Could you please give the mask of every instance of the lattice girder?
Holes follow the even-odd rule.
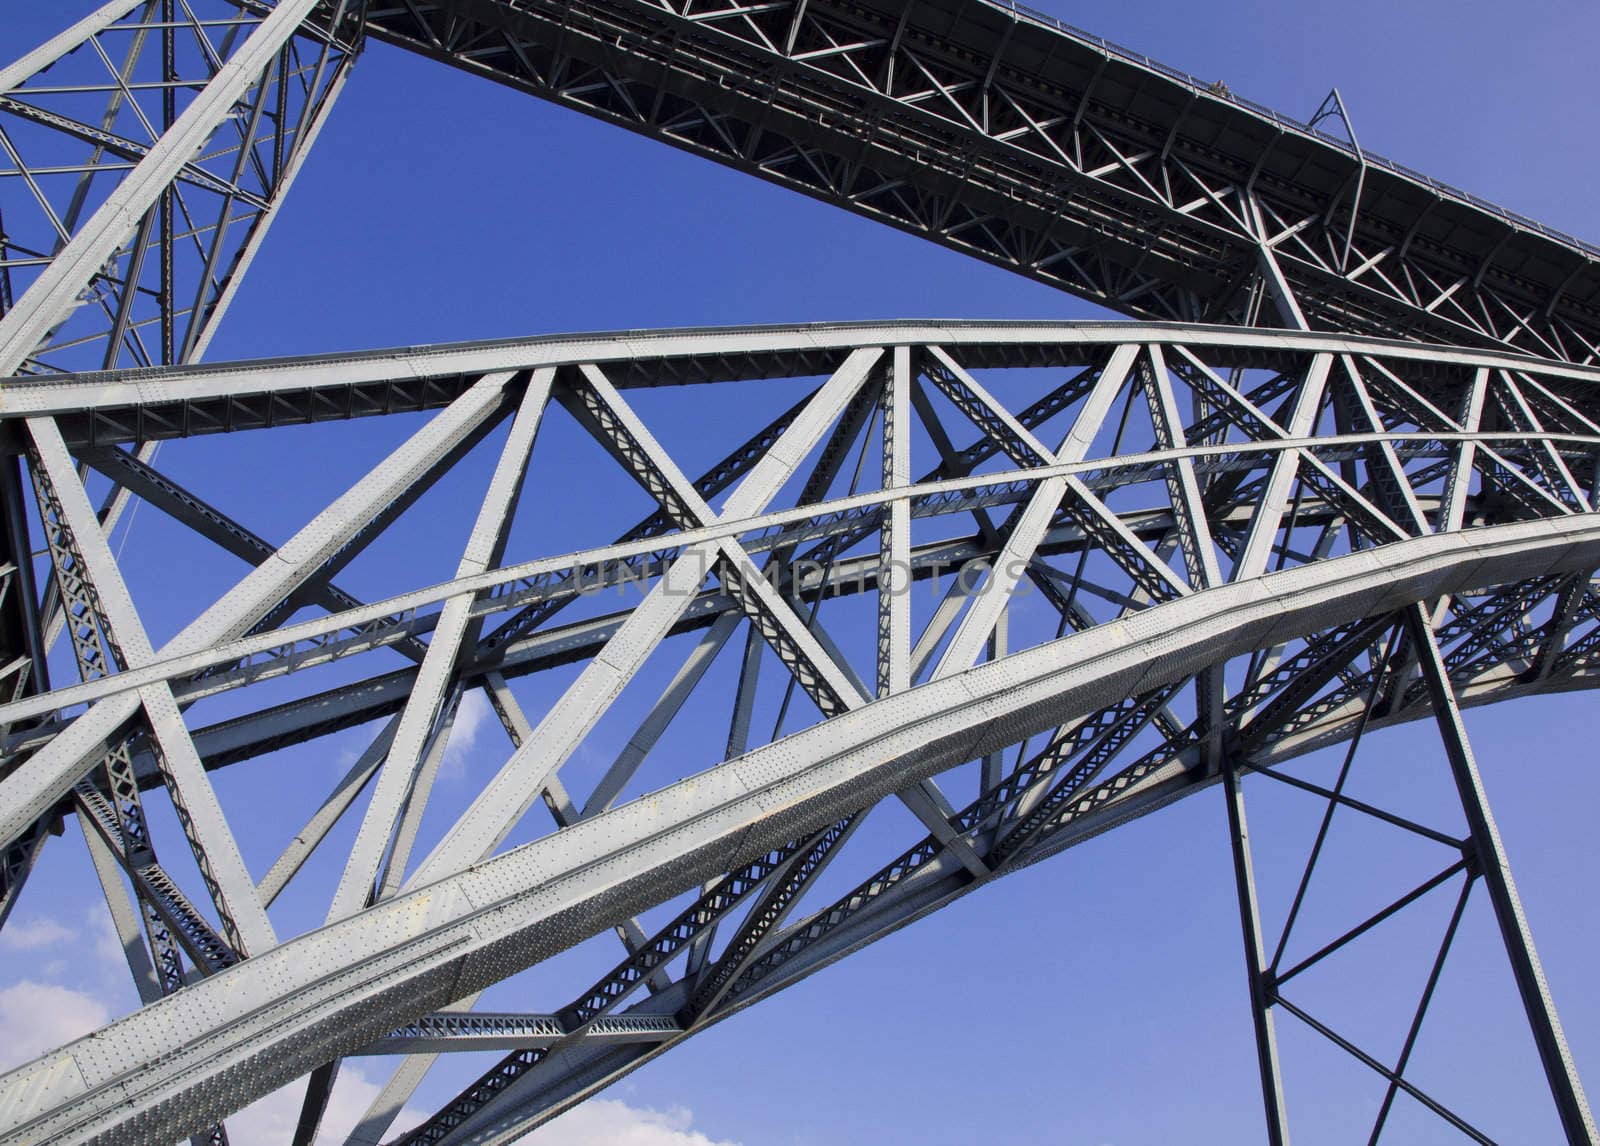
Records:
[[[267,933],[235,967],[197,959],[202,978],[95,1036],[0,1079],[18,1123],[68,1136],[195,1134],[251,1099],[330,1060],[354,1055],[508,1049],[510,1057],[416,1132],[415,1141],[500,1140],[546,1118],[675,1043],[975,887],[1221,779],[1221,764],[1263,769],[1370,728],[1427,716],[1431,708],[1403,642],[1380,681],[1377,645],[1399,609],[1442,601],[1435,624],[1445,664],[1463,704],[1590,686],[1600,529],[1572,475],[1595,471],[1598,374],[1580,367],[1458,349],[1314,335],[1116,324],[945,324],[690,331],[414,349],[134,375],[18,380],[0,414],[46,448],[66,447],[252,571],[161,648],[108,660],[110,669],[1,706],[0,826],[8,843],[66,810],[98,763],[97,745],[136,732],[164,693],[164,746],[183,744],[202,769],[262,768],[277,751],[383,719],[305,825],[283,824],[280,859],[257,882],[212,889],[265,917],[281,897],[325,894],[327,927],[299,935]],[[393,413],[421,425],[279,546],[120,445]],[[357,576],[365,551],[480,455],[488,488],[454,576],[366,603],[331,579]],[[620,483],[649,508],[617,541],[570,552],[515,522],[540,512],[543,465],[568,466],[563,479]],[[619,928],[628,952],[574,1001],[473,1016],[484,989],[606,929]],[[515,751],[466,805],[442,803],[435,780],[462,697],[483,688]],[[673,410],[772,390],[784,411],[693,479]],[[681,736],[715,660],[729,646],[747,649],[731,706],[685,782],[660,773],[661,738]],[[838,854],[866,856],[887,842],[863,813],[898,803],[926,836],[832,905],[812,902],[820,873]],[[318,892],[306,863],[360,810],[363,825],[334,888]],[[611,714],[638,725],[605,775],[572,769]],[[87,491],[71,465],[50,465],[55,484],[81,483],[52,503],[64,526],[93,539]],[[147,735],[127,740],[144,791],[196,782],[163,766]],[[92,601],[122,582],[104,539],[81,553]],[[540,446],[547,434],[589,435],[592,478]],[[646,667],[683,664],[653,704],[634,703]],[[753,696],[786,694],[770,734],[751,723]],[[569,683],[536,701],[528,685],[564,670]],[[391,1093],[363,1132],[381,1134],[399,1104]],[[930,597],[895,622],[896,592]],[[181,900],[203,924],[211,895]],[[1494,376],[1505,398],[1473,403]],[[548,806],[554,829],[538,829],[532,805]],[[951,799],[970,771],[979,795]]]

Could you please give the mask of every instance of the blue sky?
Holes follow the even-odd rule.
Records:
[[[1260,1140],[1260,1118],[1222,801],[1212,791],[991,886],[684,1045],[551,1134],[551,1142],[614,1141],[626,1124],[645,1142],[866,1143],[1222,1144]],[[209,355],[212,360],[589,329],[902,317],[1096,317],[1078,300],[623,132],[375,44],[358,69]],[[1579,0],[1524,3],[1514,15],[1491,3],[1036,4],[1054,15],[1288,113],[1306,117],[1337,83],[1366,147],[1573,234],[1597,241],[1592,58],[1600,12]],[[1600,869],[1590,825],[1600,783],[1589,766],[1593,699],[1579,694],[1469,714],[1469,726],[1580,1072],[1600,1087],[1600,999],[1588,979],[1600,926],[1592,895]],[[1426,1070],[1512,1141],[1555,1140],[1481,901],[1442,989]],[[16,915],[25,939],[0,942],[0,1017],[127,1004],[79,908],[38,880]],[[1297,1144],[1350,1141],[1350,1112],[1371,1090],[1362,1069],[1280,1021]],[[1281,904],[1307,842],[1307,807],[1255,783],[1247,790],[1267,901]],[[1379,1030],[1404,1003],[1415,970],[1380,949],[1324,988],[1350,1028]],[[280,475],[269,497],[244,462],[203,489],[276,538],[305,519],[300,476]],[[7,59],[53,31],[67,6],[13,3],[0,52]],[[1438,754],[1421,729],[1374,736],[1362,760],[1413,760],[1419,787]],[[371,428],[346,458],[330,447],[313,468],[343,472],[403,431]],[[1348,835],[1341,859],[1410,862]],[[1449,1132],[1419,1121],[1396,1141],[1447,1142]],[[182,622],[149,587],[152,628]],[[135,523],[129,559],[157,526],[153,512]],[[67,995],[4,995],[25,980]],[[227,457],[194,453],[196,474]]]

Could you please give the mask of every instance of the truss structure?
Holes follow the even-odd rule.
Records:
[[[783,0],[762,4],[704,0],[527,0],[465,4],[452,0],[372,0],[367,21],[373,35],[1035,278],[1124,313],[1159,320],[1271,325],[1286,285],[1313,327],[1451,343],[1508,344],[1541,356],[1593,363],[1600,352],[1600,279],[1595,248],[1361,149],[1341,110],[1342,133],[1308,125],[1019,5],[975,0]]]
[[[7,341],[4,373],[159,365],[200,357],[330,110],[355,58],[362,26],[339,12],[300,22],[316,5],[218,4],[168,0],[111,3],[0,72],[0,176],[8,190],[0,218],[0,315],[35,287],[57,299]]]
[[[676,1044],[990,881],[1214,784],[1226,795],[1269,1140],[1288,1140],[1275,1024],[1287,1015],[1384,1080],[1374,1142],[1404,1102],[1482,1142],[1492,1133],[1408,1070],[1440,973],[1471,903],[1493,916],[1565,1137],[1597,1139],[1460,720],[1462,707],[1592,686],[1600,669],[1600,422],[1592,251],[1437,185],[1400,238],[1411,173],[1027,13],[967,3],[968,29],[932,5],[906,5],[894,21],[820,2],[709,9],[633,0],[571,5],[118,0],[0,73],[0,397],[5,557],[0,640],[0,923],[71,819],[83,836],[143,1007],[0,1078],[0,1141],[227,1141],[223,1118],[277,1087],[307,1077],[296,1142],[312,1142],[344,1058],[400,1056],[350,1141],[377,1144],[439,1058],[490,1051],[497,1060],[400,1141],[507,1143]],[[1224,324],[904,323],[630,332],[203,366],[198,358],[369,32],[660,136],[1136,313]],[[1437,891],[1456,903],[1398,1058],[1363,1045],[1299,994],[1300,978]],[[281,542],[204,481],[206,440],[323,443],[359,420],[387,447],[303,509]],[[1335,815],[1364,817],[1441,849],[1436,873],[1302,953],[1302,905]],[[1286,921],[1270,929],[1259,905],[1240,782],[1249,774],[1315,796],[1327,807]],[[1359,746],[1374,729],[1425,719],[1438,728],[1453,824],[1435,824],[1350,786]],[[130,497],[159,510],[173,543],[212,561],[211,604],[176,619],[110,541]],[[1187,102],[1159,152],[1138,149],[1161,100],[1125,109],[1128,69],[1155,73]],[[504,730],[498,761],[461,783],[452,749],[475,706]],[[299,822],[264,823],[250,789],[292,772],[308,797]],[[1216,175],[1257,121],[1277,126],[1246,180]],[[1022,84],[1089,46],[1100,61],[1083,85]],[[1343,190],[1315,202],[1317,157],[1355,157]],[[1295,769],[1316,750],[1344,746],[1344,767],[1328,780]],[[1471,265],[1472,223],[1493,217],[1511,232]],[[544,971],[526,1010],[478,1008]],[[997,19],[1001,46],[975,51]]]
[[[1590,684],[1600,623],[1600,528],[1590,510],[1599,439],[1591,371],[1504,356],[1316,336],[1150,326],[886,326],[659,334],[451,347],[394,355],[177,370],[130,388],[121,377],[13,382],[5,412],[22,431],[58,581],[87,604],[70,625],[84,679],[0,707],[16,766],[0,785],[8,841],[77,800],[103,846],[142,889],[198,982],[5,1080],[5,1109],[33,1135],[180,1137],[316,1065],[351,1055],[509,1047],[507,1059],[417,1132],[412,1141],[505,1140],[692,1033],[970,889],[1179,796],[1379,726],[1471,703]],[[117,445],[432,408],[428,421],[279,547]],[[157,650],[94,517],[75,456],[255,568]],[[606,545],[505,563],[505,546],[543,425],[561,417],[583,428],[653,507]],[[248,872],[211,773],[356,725],[371,741],[259,881]],[[366,604],[335,587],[338,574],[476,446],[497,456],[453,577]],[[707,467],[678,462],[639,411],[645,398],[798,384],[803,397]],[[624,958],[563,1010],[523,1016],[450,1011],[497,981],[612,926],[627,937]],[[710,771],[664,786],[651,756],[720,654],[744,647]],[[438,807],[440,764],[463,697],[481,689],[506,727],[510,753],[465,802]],[[832,903],[804,896],[836,853],[869,842],[858,825],[883,800],[906,808],[925,834]],[[156,785],[174,800],[205,887],[203,908],[177,900],[127,813]],[[318,930],[279,936],[266,912],[349,815],[359,820]],[[610,766],[573,773],[572,761],[613,710],[638,722]],[[288,680],[303,692],[208,726],[179,713]],[[583,667],[539,712],[518,699],[519,681],[575,663]],[[678,666],[640,716],[617,699],[658,657]],[[786,696],[770,736],[754,722],[760,682],[777,672]],[[1043,369],[1050,384],[1016,412],[995,395]],[[1491,843],[1479,829],[1456,841],[1458,870]],[[404,1096],[391,1091],[366,1132],[376,1134]],[[629,921],[688,896],[659,926]],[[283,624],[296,600],[327,613]],[[554,827],[509,851],[547,811]]]

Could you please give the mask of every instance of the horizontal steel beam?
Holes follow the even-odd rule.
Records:
[[[1429,346],[1351,335],[1326,335],[1176,324],[900,321],[628,332],[440,345],[149,371],[120,371],[9,380],[1,421],[43,414],[55,415],[71,448],[163,439],[435,408],[448,404],[484,373],[598,362],[619,389],[705,382],[827,375],[854,349],[897,344],[940,345],[957,351],[967,368],[1073,364],[1131,342],[1183,345],[1227,365],[1269,367],[1306,354],[1352,355],[1434,373],[1477,368],[1526,372],[1564,383],[1594,384],[1600,371],[1498,351]]]
[[[598,1046],[634,1043],[659,1044],[684,1033],[681,1025],[670,1016],[630,1015],[605,1016],[587,1023],[579,1033],[567,1030],[560,1016],[473,1011],[467,1012],[443,1012],[423,1016],[354,1053],[358,1055],[429,1054],[550,1047],[575,1034],[584,1042]]]

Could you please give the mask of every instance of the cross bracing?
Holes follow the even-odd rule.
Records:
[[[116,0],[0,72],[0,313],[3,318],[38,284],[58,290],[69,308],[11,316],[20,342],[7,348],[5,372],[177,363],[201,357],[344,84],[359,47],[361,30],[344,3],[301,22],[316,4],[283,5],[218,3],[213,0]]]
[[[112,668],[0,706],[12,768],[0,785],[6,840],[20,841],[98,790],[108,745],[126,758],[136,792],[199,793],[188,849],[207,859],[184,902],[206,931],[174,944],[187,985],[81,1044],[72,1044],[0,1081],[11,1123],[25,1136],[164,1140],[198,1132],[267,1090],[345,1056],[411,1055],[362,1131],[376,1141],[433,1056],[480,1049],[505,1059],[413,1133],[416,1142],[509,1139],[682,1040],[979,885],[1237,773],[1273,774],[1309,750],[1437,712],[1405,609],[1423,601],[1453,703],[1475,704],[1592,684],[1600,538],[1589,509],[1600,446],[1592,370],[1529,358],[1346,337],[1148,325],[907,324],[606,335],[17,382],[5,412],[50,488],[56,573],[92,586],[97,607],[72,625]],[[407,419],[408,437],[279,545],[261,539],[223,505],[109,443],[167,434],[197,437],[369,416]],[[161,646],[131,646],[139,611],[97,523],[72,453],[252,571]],[[369,742],[303,825],[283,824],[276,862],[236,875],[232,809],[206,795],[218,770],[263,768],[293,745],[359,726]],[[377,507],[416,504],[472,461],[485,493],[453,574],[377,600],[356,596],[362,552],[400,522]],[[584,480],[631,484],[639,511],[597,547],[519,551],[517,521],[538,510],[543,440],[565,432],[591,441]],[[626,942],[572,1001],[531,999],[527,1012],[474,1012],[470,1002],[497,982],[613,927]],[[481,690],[507,731],[504,762],[468,794],[438,778],[461,698]],[[674,404],[768,394],[750,439],[668,446]],[[319,897],[328,926],[295,935],[272,927],[272,904]],[[824,868],[855,851],[866,881],[818,899]],[[923,839],[895,847],[873,827],[897,814]],[[707,724],[708,705],[724,713],[687,759],[684,720]],[[633,729],[605,737],[608,713]]]
[[[1600,337],[1600,284],[1593,247],[1109,42],[1013,5],[967,0],[840,4],[795,0],[756,5],[640,0],[572,4],[413,2],[309,5],[307,23],[223,110],[225,127],[166,173],[173,185],[139,202],[141,227],[81,267],[74,318],[32,332],[44,362],[77,368],[192,359],[206,344],[338,92],[364,33],[586,112],[1074,292],[1123,313],[1159,320],[1273,323],[1280,275],[1314,327],[1452,343],[1507,344],[1529,354],[1593,362]],[[0,124],[9,135],[0,175],[18,189],[1,207],[0,312],[11,305],[229,58],[271,6],[218,0],[114,3],[0,75]]]
[[[1563,1134],[1590,1143],[1596,1134],[1460,722],[1461,707],[1589,686],[1599,637],[1593,248],[1363,151],[1336,92],[1343,141],[1036,14],[995,4],[403,3],[114,0],[0,73],[0,358],[5,552],[0,552],[0,923],[76,822],[144,1009],[0,1080],[7,1140],[227,1140],[223,1117],[277,1084],[306,1077],[297,1142],[313,1141],[343,1057],[404,1056],[350,1140],[376,1144],[435,1065],[460,1087],[407,1141],[509,1141],[686,1038],[1000,876],[1213,784],[1225,791],[1269,1141],[1288,1140],[1275,1024],[1298,1022],[1384,1082],[1374,1142],[1405,1103],[1479,1142],[1492,1133],[1412,1062],[1443,966],[1473,902],[1492,912]],[[1163,325],[883,324],[640,332],[197,367],[204,351],[369,33],[596,115]],[[156,443],[281,441],[363,417],[394,445],[302,505],[294,529],[247,523],[237,492],[189,477]],[[1456,902],[1399,1053],[1362,1042],[1301,992],[1305,978],[1437,891]],[[1365,818],[1446,850],[1438,870],[1338,936],[1300,913],[1335,815]],[[1325,801],[1322,823],[1282,929],[1259,907],[1242,799],[1245,775]],[[1459,823],[1439,826],[1346,783],[1368,732],[1426,718],[1436,724]],[[133,497],[149,502],[190,552],[220,560],[197,614],[173,620],[108,541]],[[318,754],[303,820],[266,825],[235,784],[280,787],[298,752]],[[475,703],[505,730],[498,768],[453,784],[452,742],[470,741]],[[671,424],[693,400],[761,413],[726,441],[673,439]],[[580,487],[611,480],[617,516],[528,530]],[[562,951],[587,962],[568,992],[517,994]],[[1325,747],[1346,753],[1336,780],[1292,768]],[[330,773],[329,744],[357,743]]]
[[[372,36],[628,128],[1144,319],[1275,324],[1275,280],[1282,275],[1313,327],[1472,345],[1509,344],[1531,354],[1592,363],[1600,345],[1600,276],[1593,247],[1363,150],[1356,142],[1295,120],[1019,5],[982,0],[785,0],[756,4],[716,0],[604,0],[576,5],[543,0],[372,0],[366,22]]]

